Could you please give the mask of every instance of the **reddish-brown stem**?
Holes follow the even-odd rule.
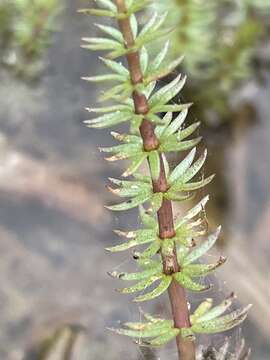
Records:
[[[136,90],[132,93],[136,113],[145,116],[140,127],[140,132],[143,142],[145,151],[157,150],[159,146],[159,141],[155,134],[153,123],[147,119],[147,115],[149,108],[147,98]],[[179,328],[191,327],[189,316],[188,304],[184,288],[177,282],[173,280],[168,290],[175,326]],[[162,205],[158,212],[159,233],[160,239],[171,238],[175,236],[175,231],[173,217],[172,202],[166,199],[163,199]],[[129,68],[132,84],[136,85],[143,82],[143,74],[141,70],[139,53],[131,50],[127,55],[127,60]],[[179,335],[176,339],[178,351],[179,359],[184,360],[195,360],[195,347],[193,342],[189,341],[184,341]],[[125,46],[129,49],[134,48],[134,39],[129,19],[128,17],[124,17],[118,20],[119,26],[124,38]],[[175,249],[173,256],[163,256],[163,269],[164,273],[170,275],[179,271],[180,267],[178,263]],[[164,168],[164,164],[162,156],[160,156],[160,164],[161,169],[159,179],[153,182],[153,191],[165,193],[168,189],[168,185]],[[125,0],[115,0],[119,13],[126,14]]]

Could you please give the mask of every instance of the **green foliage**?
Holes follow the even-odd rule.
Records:
[[[179,75],[168,84],[161,87],[156,82],[175,68],[182,60],[171,61],[165,58],[169,48],[166,39],[170,31],[161,27],[166,17],[151,16],[140,32],[134,14],[146,5],[149,1],[126,1],[127,12],[122,14],[117,12],[114,2],[107,0],[97,0],[102,9],[82,9],[82,13],[111,17],[117,19],[130,19],[135,44],[131,49],[125,46],[122,34],[116,29],[98,24],[99,29],[111,38],[85,38],[83,47],[92,50],[109,50],[108,58],[101,59],[110,72],[106,74],[88,77],[84,80],[96,82],[110,81],[120,83],[104,93],[101,100],[109,99],[114,101],[113,105],[97,108],[87,108],[88,112],[103,114],[85,122],[90,128],[106,128],[126,122],[130,124],[131,132],[122,134],[111,132],[114,139],[121,143],[114,146],[99,149],[103,152],[113,154],[106,160],[111,161],[127,159],[131,162],[123,176],[131,179],[109,179],[113,185],[107,187],[112,193],[127,200],[107,208],[114,211],[125,211],[138,206],[143,227],[139,230],[125,231],[115,230],[119,236],[126,238],[124,243],[106,249],[111,252],[120,252],[134,248],[133,257],[138,270],[132,273],[113,271],[110,275],[125,282],[133,281],[131,286],[118,289],[123,294],[143,293],[134,298],[135,303],[151,300],[166,292],[173,280],[189,291],[199,292],[207,290],[209,286],[203,279],[227,260],[221,256],[216,262],[209,264],[203,263],[203,257],[215,244],[220,232],[220,227],[209,235],[203,212],[209,196],[204,197],[201,201],[184,215],[175,221],[175,237],[160,239],[157,213],[164,200],[179,201],[187,200],[195,195],[196,190],[203,188],[212,180],[213,176],[204,178],[199,175],[207,157],[207,150],[195,160],[196,146],[202,139],[193,135],[200,123],[184,126],[190,104],[176,103],[172,101],[183,88],[186,78]],[[245,319],[249,307],[224,314],[232,304],[232,297],[212,309],[212,300],[207,299],[199,306],[191,317],[191,328],[176,329],[172,321],[155,318],[145,313],[145,322],[127,323],[120,329],[111,329],[117,333],[136,338],[141,345],[159,346],[165,344],[177,336],[192,338],[198,333],[210,333],[226,331],[239,324]],[[143,70],[144,78],[140,84],[133,85],[129,72],[121,62],[110,60],[139,50],[141,66]],[[153,151],[145,151],[139,129],[140,125],[145,118],[152,122],[155,127],[155,133],[159,144]],[[146,113],[140,116],[136,112],[132,97],[133,91],[146,96],[149,107]],[[160,45],[162,51],[151,60],[146,45],[149,41],[165,36],[165,45]],[[165,275],[162,259],[173,257],[175,250],[180,271]],[[163,159],[164,169],[168,183],[168,189],[161,192],[154,191],[152,183],[158,180]],[[166,159],[167,153],[189,151],[175,168],[171,169]],[[140,172],[140,165],[146,161],[149,165],[149,175]]]
[[[42,64],[40,60],[45,50],[49,45],[52,32],[55,28],[55,16],[59,13],[61,1],[53,0],[0,0],[0,45],[2,49],[1,60],[2,63],[14,69],[20,75],[34,76],[40,71]]]
[[[172,57],[181,53],[186,55],[184,67],[197,81],[189,85],[193,99],[199,107],[200,116],[205,115],[205,121],[210,109],[222,117],[228,112],[229,104],[229,97],[240,84],[252,74],[251,63],[256,51],[256,46],[265,34],[270,13],[270,2],[262,0],[242,0],[236,1],[230,0],[210,1],[196,0],[156,0],[152,5],[159,14],[168,11],[167,25],[174,26],[176,30],[172,34],[170,38],[172,44],[170,53]]]

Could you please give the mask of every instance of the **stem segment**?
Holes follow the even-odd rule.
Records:
[[[184,288],[177,282],[173,280],[168,290],[175,326],[179,328],[191,327],[189,316],[188,304]],[[175,236],[175,231],[173,217],[172,202],[168,200],[164,199],[161,207],[158,212],[159,232],[160,239],[171,238]],[[140,133],[143,141],[145,151],[157,150],[159,146],[159,141],[155,134],[153,123],[145,117],[140,127]],[[127,54],[127,58],[132,84],[136,85],[143,82],[143,75],[141,70],[139,54],[137,51]],[[179,335],[176,340],[177,344],[179,360],[195,360],[195,346],[193,342],[183,340]],[[126,47],[131,49],[134,45],[134,39],[129,18],[128,17],[118,20],[118,23],[124,38]],[[135,90],[132,93],[136,113],[146,115],[149,109],[148,101],[144,95]],[[172,274],[179,271],[180,267],[178,263],[175,249],[173,256],[167,257],[163,256],[163,269],[165,274]],[[161,172],[158,180],[153,181],[153,188],[154,192],[165,192],[169,189],[164,169],[164,165],[162,157],[160,155]],[[126,13],[127,11],[125,4],[125,0],[115,0],[119,13]]]

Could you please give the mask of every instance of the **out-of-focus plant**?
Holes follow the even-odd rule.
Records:
[[[130,133],[111,133],[118,145],[99,149],[103,152],[112,154],[106,160],[111,161],[128,159],[130,164],[120,179],[110,178],[111,184],[108,188],[112,193],[127,200],[107,208],[115,212],[124,211],[139,207],[142,229],[123,231],[117,230],[116,234],[126,239],[123,243],[106,249],[112,253],[121,252],[135,248],[131,258],[136,264],[138,271],[132,273],[115,271],[109,273],[112,277],[132,284],[119,290],[123,294],[140,293],[133,300],[138,303],[154,299],[168,291],[171,304],[173,319],[168,320],[142,312],[141,321],[124,323],[122,328],[112,329],[116,333],[134,338],[140,346],[162,346],[176,338],[179,360],[195,360],[195,347],[194,342],[196,334],[210,334],[230,330],[246,319],[249,306],[230,311],[235,296],[226,297],[219,305],[214,305],[213,299],[207,297],[198,307],[190,309],[187,299],[187,291],[200,292],[207,290],[211,287],[204,278],[222,265],[226,259],[221,257],[211,264],[200,262],[204,255],[216,244],[220,231],[220,227],[209,233],[204,210],[209,196],[204,197],[182,217],[174,218],[172,202],[180,202],[193,198],[198,190],[203,188],[211,182],[214,176],[198,176],[207,158],[206,150],[196,159],[196,146],[202,139],[195,135],[200,123],[184,126],[191,104],[173,102],[174,97],[181,92],[187,79],[178,74],[168,85],[158,86],[159,80],[171,73],[181,62],[181,56],[171,61],[166,58],[169,50],[168,35],[171,30],[163,26],[166,21],[166,14],[151,16],[143,27],[139,29],[136,13],[147,8],[150,0],[96,0],[100,8],[81,9],[81,12],[92,15],[108,17],[117,21],[118,27],[105,24],[96,25],[106,35],[98,37],[83,37],[83,48],[96,51],[105,50],[109,52],[101,60],[110,72],[83,78],[87,81],[99,83],[115,82],[100,97],[100,101],[111,100],[114,104],[86,109],[91,113],[98,113],[96,117],[86,121],[87,126],[94,129],[109,128],[125,123],[130,125]],[[178,165],[173,168],[168,164],[167,158],[170,152],[180,152],[185,155]],[[159,40],[159,53],[149,57],[148,47],[155,40]],[[141,172],[140,167],[145,161],[148,165],[148,175]],[[126,58],[126,64],[115,60],[120,57]]]
[[[266,32],[266,25],[270,15],[270,2],[263,0],[211,0],[207,1],[200,0],[158,0],[153,3],[154,8],[161,13],[168,10],[168,24],[176,29],[171,36],[172,54],[186,54],[185,68],[193,75],[194,82],[190,84],[189,90],[199,110],[200,116],[204,115],[204,119],[219,121],[227,114],[229,105],[229,98],[234,90],[241,84],[243,80],[251,76],[251,65],[256,46]],[[217,116],[209,116],[209,107],[212,114]]]
[[[0,42],[1,52],[0,59],[1,63],[14,70],[17,74],[29,77],[36,76],[40,71],[43,65],[42,56],[50,43],[53,29],[55,31],[55,16],[59,13],[61,5],[61,1],[57,0],[0,0]]]
[[[46,336],[41,338],[37,343],[32,345],[30,349],[25,353],[23,360],[67,360],[65,359],[74,360],[84,360],[89,359],[90,354],[90,350],[88,346],[88,341],[86,336],[85,329],[80,326],[76,325],[65,325],[60,327],[56,330],[52,331]]]

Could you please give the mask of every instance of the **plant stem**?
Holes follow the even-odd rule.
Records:
[[[168,290],[175,326],[179,328],[191,327],[189,316],[188,304],[184,288],[177,282],[173,280]],[[162,205],[158,212],[159,233],[160,239],[171,238],[175,236],[175,231],[173,217],[172,202],[163,198]],[[145,151],[149,151],[158,149],[159,145],[158,139],[155,134],[153,123],[145,117],[140,127],[140,132],[143,142]],[[135,51],[127,54],[127,58],[132,84],[136,85],[143,82],[143,74],[141,70],[139,53]],[[191,341],[184,341],[180,335],[176,338],[179,359],[184,360],[195,360],[195,344]],[[126,47],[130,49],[134,46],[134,39],[129,18],[125,17],[118,20],[121,31],[123,35]],[[147,99],[144,94],[139,93],[136,89],[132,93],[136,113],[144,115],[148,113],[149,107]],[[180,270],[180,266],[178,263],[175,248],[173,256],[163,256],[163,269],[164,273],[170,275]],[[164,168],[164,164],[162,156],[160,156],[160,167],[161,169],[159,179],[153,182],[153,192],[165,192],[169,189]],[[125,14],[127,11],[125,4],[125,0],[115,0],[119,13]]]

